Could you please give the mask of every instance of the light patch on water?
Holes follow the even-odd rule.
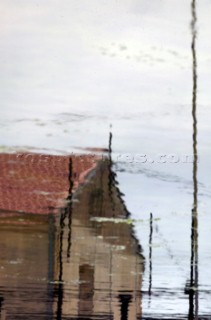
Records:
[[[143,221],[142,219],[138,219],[136,220],[132,219],[128,219],[112,218],[93,217],[89,219],[91,220],[89,221],[95,221],[101,223],[105,222],[116,223],[116,224],[119,223],[131,224],[136,223],[142,223]]]

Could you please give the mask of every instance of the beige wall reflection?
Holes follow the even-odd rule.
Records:
[[[58,320],[71,316],[71,319],[111,319],[132,320],[141,318],[141,288],[144,260],[140,252],[140,248],[132,232],[132,226],[124,219],[128,216],[128,212],[121,198],[121,194],[117,186],[115,175],[111,169],[111,164],[109,160],[104,160],[98,166],[82,190],[78,190],[69,206],[63,210],[62,215],[56,217],[55,262],[55,270],[54,281],[55,289],[54,312]]]
[[[49,305],[47,299],[49,288],[48,282],[49,266],[48,257],[49,229],[47,217],[42,216],[25,216],[18,214],[7,214],[0,217],[0,320],[15,319],[34,319],[36,315],[42,319],[42,314],[49,314]]]

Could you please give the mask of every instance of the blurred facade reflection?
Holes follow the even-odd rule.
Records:
[[[83,192],[79,190],[76,197],[77,201],[73,201],[71,207],[71,240],[69,236],[69,219],[67,215],[61,224],[61,217],[57,216],[55,222],[56,228],[55,253],[55,274],[54,279],[57,279],[54,309],[58,319],[62,319],[71,315],[71,319],[141,319],[141,296],[140,292],[141,288],[143,268],[143,258],[140,252],[140,248],[135,238],[132,233],[132,227],[125,218],[128,216],[128,212],[121,198],[121,194],[116,184],[114,174],[112,183],[109,181],[111,172],[110,171],[109,159],[101,163],[97,168],[95,174],[83,188]],[[70,256],[66,255],[70,246]]]
[[[40,163],[41,174],[36,167],[37,160],[34,166],[23,157],[18,158],[13,155],[2,155],[0,159],[3,170],[1,181],[1,191],[5,197],[1,198],[0,223],[0,242],[1,246],[0,259],[0,311],[1,319],[114,319],[141,319],[141,289],[144,261],[141,250],[134,235],[132,226],[127,218],[129,214],[122,199],[112,167],[112,161],[109,157],[97,162],[83,157],[77,159],[83,163],[79,166],[76,157],[67,157],[47,156],[44,164]],[[31,202],[31,214],[25,212]],[[30,198],[30,194],[35,197],[33,203]],[[54,164],[54,168],[50,168],[50,164]],[[62,188],[62,175],[64,180]],[[21,175],[24,172],[28,174]]]

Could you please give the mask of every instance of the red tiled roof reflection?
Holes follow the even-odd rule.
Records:
[[[5,211],[35,213],[37,214],[54,213],[58,212],[60,208],[64,206],[70,187],[70,177],[72,182],[72,191],[74,192],[79,185],[83,183],[88,172],[93,169],[96,165],[97,158],[92,155],[81,155],[61,156],[37,154],[28,154],[0,154],[0,208],[1,212]]]

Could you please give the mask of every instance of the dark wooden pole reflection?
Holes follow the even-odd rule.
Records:
[[[196,27],[197,18],[196,11],[196,0],[192,0],[191,7],[192,19],[191,23],[192,41],[191,45],[192,57],[192,67],[193,71],[192,74],[193,80],[192,103],[193,134],[193,204],[191,222],[191,254],[190,277],[190,284],[188,292],[189,294],[189,319],[198,319],[198,183],[197,179],[198,165],[197,138],[197,66],[196,43],[197,34]]]
[[[67,209],[68,221],[68,237],[67,242],[68,240],[67,251],[67,257],[69,260],[70,256],[71,240],[71,231],[72,213],[72,198],[73,180],[72,181],[73,173],[73,169],[72,160],[70,157],[69,166],[69,189],[67,201],[68,201],[66,211]]]
[[[57,295],[58,293],[57,308],[57,314],[56,318],[57,320],[61,320],[62,318],[63,294],[64,296],[63,289],[63,247],[64,237],[65,219],[68,218],[68,235],[67,242],[68,240],[67,251],[67,258],[71,257],[70,256],[71,240],[71,224],[72,202],[71,203],[72,196],[72,190],[73,186],[72,173],[72,160],[70,157],[69,166],[69,188],[67,200],[67,204],[66,205],[62,210],[60,218],[60,223],[59,244],[59,255],[58,259],[59,271],[58,284],[58,288]]]
[[[63,261],[62,257],[63,249],[63,239],[65,222],[64,221],[64,214],[61,214],[60,221],[60,225],[59,244],[60,244],[59,251],[59,272],[58,283],[58,290],[57,295],[58,293],[57,310],[57,314],[56,318],[57,320],[61,320],[62,318],[62,314],[63,296]]]
[[[149,242],[149,286],[148,290],[149,300],[149,305],[150,307],[151,298],[152,282],[152,245],[153,229],[153,215],[154,214],[150,213],[150,225]]]
[[[48,310],[48,315],[51,315],[53,318],[53,305],[52,294],[54,293],[54,289],[51,284],[54,279],[54,275],[55,261],[54,262],[55,256],[54,257],[55,251],[55,217],[53,213],[51,213],[50,215],[49,213],[48,224],[49,222],[48,237],[49,241],[48,246],[48,282],[49,280],[48,287],[48,296],[49,302],[47,306]]]
[[[113,136],[111,131],[110,130],[109,137],[108,155],[109,165],[109,169],[108,184],[108,188],[110,200],[112,205],[112,209],[113,211],[115,210],[115,206],[113,198],[113,188],[115,180],[115,174],[112,169],[113,164],[112,159],[112,140]]]

